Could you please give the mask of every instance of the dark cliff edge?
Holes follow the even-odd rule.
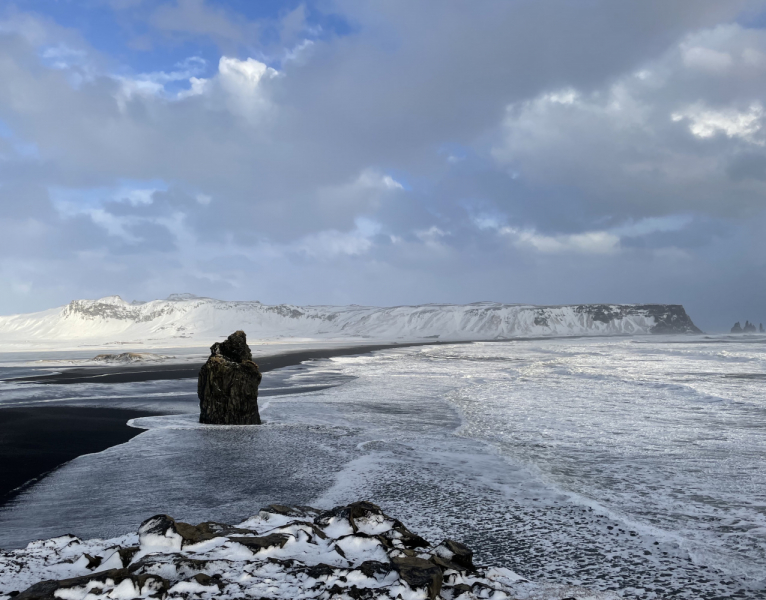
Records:
[[[614,320],[633,316],[646,317],[654,317],[655,324],[651,330],[651,334],[699,334],[703,333],[692,321],[681,304],[653,304],[619,305],[593,304],[578,307],[577,311],[589,314],[593,320],[608,323]]]

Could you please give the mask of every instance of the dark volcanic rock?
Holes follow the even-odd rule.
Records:
[[[211,355],[200,371],[198,381],[198,396],[200,400],[200,422],[208,424],[246,425],[261,423],[257,402],[258,386],[262,377],[257,365],[252,360],[252,355],[246,341],[246,334],[242,331],[237,331],[231,335],[222,343],[217,342],[211,346]]]
[[[242,363],[246,361],[252,361],[252,354],[246,340],[246,334],[240,330],[232,334],[223,342],[216,342],[211,348],[211,355],[215,356],[219,355],[233,362]]]
[[[615,320],[633,316],[646,317],[652,317],[655,323],[651,330],[651,334],[691,334],[702,333],[700,329],[696,327],[682,305],[663,304],[611,305],[601,304],[578,305],[573,309],[578,313],[583,313],[589,315],[593,321],[607,324]],[[539,322],[537,317],[534,324],[543,324]]]
[[[752,323],[746,320],[745,325],[743,328],[743,332],[746,333],[752,333],[756,332],[756,326]]]
[[[450,568],[456,568],[471,571],[476,570],[473,561],[473,551],[463,544],[446,538],[435,550],[435,556],[439,557],[448,562]]]
[[[273,600],[290,600],[297,598],[368,600],[412,598],[439,600],[533,597],[544,598],[586,597],[581,588],[555,588],[554,593],[538,594],[535,585],[505,568],[473,567],[471,548],[449,539],[434,547],[426,542],[416,552],[407,546],[415,538],[422,540],[372,502],[360,501],[324,512],[307,506],[271,505],[235,527],[210,521],[194,525],[160,514],[143,521],[138,532],[140,547],[120,547],[129,537],[83,542],[71,535],[31,544],[24,550],[0,553],[0,600],[70,600],[81,598],[108,600],[137,598],[191,600],[210,598],[269,598]],[[7,591],[17,580],[26,582],[26,591]],[[12,570],[11,580],[2,576]]]
[[[413,589],[424,589],[428,598],[432,600],[438,596],[442,586],[443,580],[442,570],[439,566],[424,558],[403,556],[391,558],[391,563],[398,573],[401,579],[405,582]]]
[[[736,322],[732,328],[731,329],[731,333],[742,333],[743,331],[740,322]]]

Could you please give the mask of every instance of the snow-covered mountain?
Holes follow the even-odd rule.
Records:
[[[20,349],[24,346],[35,347],[67,348],[87,346],[136,345],[153,347],[203,346],[242,328],[250,340],[277,340],[294,339],[407,341],[437,339],[442,341],[485,340],[532,336],[595,335],[668,333],[700,333],[681,305],[608,305],[604,304],[552,306],[512,305],[487,302],[464,305],[436,304],[394,307],[265,305],[255,301],[227,301],[177,294],[163,300],[127,303],[117,295],[94,300],[76,300],[65,306],[36,313],[0,317],[0,347]]]

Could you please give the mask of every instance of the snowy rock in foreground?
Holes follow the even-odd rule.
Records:
[[[369,599],[420,600],[439,598],[452,600],[527,598],[532,599],[592,598],[599,599],[609,597],[577,588],[530,583],[508,569],[475,567],[471,550],[456,541],[446,540],[434,548],[371,502],[358,502],[323,512],[309,507],[272,505],[235,527],[209,522],[193,526],[160,514],[145,521],[136,534],[110,540],[82,541],[72,535],[30,543],[26,549],[0,553],[0,600],[81,600],[149,598],[170,599],[244,598],[365,600]]]

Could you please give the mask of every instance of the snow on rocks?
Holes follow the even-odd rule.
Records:
[[[23,550],[0,552],[0,600],[126,600],[144,598],[190,600],[218,598],[353,600],[391,599],[396,600],[503,600],[511,598],[548,599],[572,597],[573,591],[583,593],[576,598],[606,598],[584,590],[534,584],[507,569],[475,567],[471,549],[450,539],[434,547],[370,502],[358,502],[324,511],[304,506],[270,505],[236,527],[210,521],[194,526],[161,514],[146,520],[135,534],[107,540],[84,541],[70,535],[31,543]]]

